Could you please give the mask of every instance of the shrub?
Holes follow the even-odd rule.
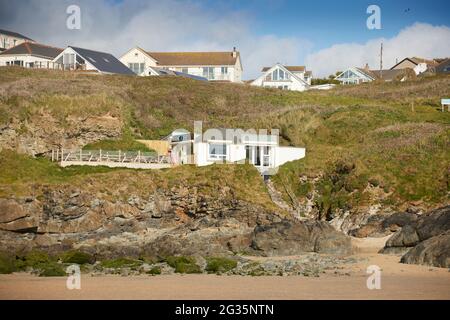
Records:
[[[147,274],[154,275],[160,275],[161,273],[161,268],[158,266],[153,267],[151,270],[150,269],[147,273]]]
[[[231,259],[219,257],[211,257],[206,259],[207,261],[207,265],[205,270],[209,273],[222,273],[227,272],[237,267],[237,261]]]
[[[170,256],[172,257],[167,257],[165,260],[169,266],[170,266],[175,269],[176,274],[177,273],[184,273],[188,274],[195,273],[202,273],[201,268],[195,263],[195,259],[192,257],[188,257],[180,256],[178,257],[174,256]]]
[[[73,250],[65,253],[61,255],[61,259],[64,263],[77,264],[81,265],[91,263],[93,263],[95,260],[92,255],[88,254],[89,253]]]
[[[25,266],[29,266],[35,268],[36,268],[43,264],[47,264],[51,261],[50,257],[46,252],[38,250],[32,250],[26,254],[24,258],[25,264]]]
[[[12,257],[5,253],[0,252],[0,274],[9,274],[15,271],[14,260]]]
[[[66,274],[65,270],[64,270],[62,265],[55,262],[51,262],[49,263],[41,263],[38,269],[38,274],[41,278],[42,277],[65,276]]]

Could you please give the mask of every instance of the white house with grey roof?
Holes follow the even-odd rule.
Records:
[[[311,85],[311,79],[312,73],[306,70],[305,66],[284,66],[278,63],[271,67],[264,67],[262,70],[262,75],[249,84],[256,86],[272,88],[276,88],[286,90],[300,91],[304,91],[309,89]]]
[[[60,68],[57,64],[53,63],[53,59],[61,53],[64,49],[57,48],[34,42],[25,41],[14,47],[8,49],[0,53],[0,66],[18,66],[28,68]]]
[[[305,157],[305,148],[279,146],[279,136],[276,130],[269,133],[265,130],[258,132],[252,130],[232,129],[209,129],[203,132],[201,126],[195,125],[193,138],[188,131],[181,129],[175,131],[165,139],[171,144],[171,161],[175,164],[195,164],[198,166],[205,166],[217,163],[225,164],[228,163],[236,163],[238,164],[249,163],[255,166],[262,175],[274,175],[277,171],[278,167],[290,161],[298,160]]]
[[[34,40],[28,37],[16,32],[5,30],[0,29],[0,52],[11,48],[21,44],[24,42],[34,42]]]
[[[131,69],[136,74],[142,76],[159,75],[153,72],[153,67],[165,69],[208,79],[209,81],[242,82],[242,75],[243,69],[240,54],[235,48],[231,51],[227,52],[154,52],[146,51],[138,47],[134,47],[127,52],[120,58],[120,61]]]
[[[54,58],[53,62],[60,64],[64,70],[93,72],[103,74],[115,74],[134,75],[134,73],[111,54],[92,50],[69,46],[61,52],[58,56]]]

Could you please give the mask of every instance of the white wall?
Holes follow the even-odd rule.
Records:
[[[274,148],[275,153],[274,151],[275,156],[274,159],[274,163],[275,167],[278,167],[282,165],[287,162],[301,159],[305,157],[305,148],[287,147],[281,147],[279,146]]]
[[[7,62],[22,61],[23,61],[23,67],[28,67],[29,63],[33,63],[40,62],[45,63],[50,62],[53,60],[44,58],[31,55],[0,55],[0,66],[5,66]]]
[[[122,56],[119,60],[126,66],[129,67],[130,62],[131,63],[144,63],[145,65],[144,70],[145,68],[145,70],[144,74],[139,74],[142,76],[147,76],[149,71],[148,70],[148,66],[153,67],[157,66],[156,62],[152,59],[145,53],[141,50],[137,48],[133,48]]]
[[[8,35],[0,34],[0,48],[8,49],[18,45],[26,41],[25,39],[21,38],[13,37]]]

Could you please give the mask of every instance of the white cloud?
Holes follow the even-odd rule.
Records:
[[[352,43],[336,44],[331,47],[311,53],[313,45],[309,40],[296,37],[285,37],[269,34],[259,34],[258,25],[249,12],[228,9],[216,10],[206,7],[205,2],[193,0],[183,2],[174,0],[125,0],[112,6],[112,0],[24,0],[18,1],[0,0],[0,20],[3,28],[23,33],[40,42],[61,47],[72,45],[110,52],[118,57],[132,47],[137,45],[149,51],[231,50],[235,45],[241,53],[244,70],[244,79],[259,77],[261,68],[278,62],[291,65],[306,64],[308,70],[312,70],[315,76],[325,76],[350,66],[362,66],[367,63],[374,68],[378,66],[380,41],[384,40],[384,65],[389,68],[396,60],[409,56],[418,56],[430,58],[450,55],[450,28],[445,26],[440,27],[427,24],[415,24],[403,30],[396,36],[390,39],[373,39],[364,44]],[[81,7],[82,30],[67,30],[66,25],[66,7],[75,3]]]
[[[361,67],[368,63],[371,68],[378,69],[380,64],[380,45],[383,41],[383,69],[387,69],[394,65],[397,59],[399,61],[406,57],[411,57],[416,56],[429,59],[450,56],[450,28],[446,26],[433,26],[429,24],[421,23],[416,23],[411,26],[407,27],[399,32],[397,35],[389,39],[381,38],[370,40],[363,44],[353,43],[336,44],[328,48],[311,53],[306,57],[305,62],[309,69],[313,70],[314,76],[319,77],[323,77],[352,66],[357,66]]]

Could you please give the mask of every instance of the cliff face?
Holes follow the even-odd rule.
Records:
[[[120,137],[123,125],[120,118],[114,117],[107,114],[100,116],[72,117],[67,117],[64,122],[49,113],[43,111],[38,114],[33,115],[33,119],[28,121],[23,121],[15,117],[10,118],[10,122],[0,125],[0,152],[2,149],[15,150],[20,153],[33,156],[37,156],[51,152],[53,150],[64,148],[71,149],[78,149],[89,143],[100,141],[106,139],[112,139]]]
[[[216,189],[213,196],[200,193],[194,186],[180,185],[167,190],[158,190],[142,196],[132,195],[125,201],[110,201],[78,189],[65,188],[61,189],[46,188],[36,197],[28,197],[17,199],[0,199],[0,211],[2,215],[0,221],[0,249],[11,251],[26,251],[36,247],[52,251],[62,251],[74,248],[85,250],[103,258],[122,256],[137,256],[144,254],[148,256],[191,255],[200,253],[206,256],[247,252],[255,254],[274,255],[297,254],[306,252],[349,253],[351,248],[349,239],[329,226],[316,222],[298,222],[282,213],[272,212],[258,205],[237,199],[230,188],[224,187]]]

